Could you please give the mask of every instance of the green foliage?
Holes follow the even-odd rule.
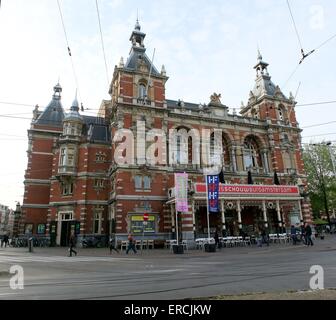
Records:
[[[312,145],[312,144],[305,147],[303,154],[303,158],[308,180],[308,190],[310,197],[313,210],[314,218],[318,218],[320,211],[326,211],[326,206],[325,202],[327,201],[327,206],[331,209],[336,208],[336,180],[330,151],[334,152],[336,151],[324,144]]]

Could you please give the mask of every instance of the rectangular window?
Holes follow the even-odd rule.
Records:
[[[101,234],[101,213],[94,213],[93,229],[93,233],[96,234]]]
[[[62,195],[66,196],[74,194],[73,193],[73,183],[63,183],[62,186]]]
[[[134,180],[135,182],[135,189],[142,189],[142,176],[135,176]]]
[[[73,148],[68,148],[67,157],[67,165],[70,166],[74,166],[74,161],[75,149]]]
[[[104,180],[102,179],[95,179],[94,186],[99,188],[103,188],[104,186]]]
[[[144,189],[147,190],[151,189],[151,178],[149,176],[145,176],[143,177]]]
[[[45,234],[46,230],[46,225],[44,224],[38,224],[37,227],[37,234]]]

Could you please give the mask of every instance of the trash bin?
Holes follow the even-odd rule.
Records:
[[[29,252],[33,252],[33,238],[29,238],[28,240],[28,244]]]
[[[183,254],[184,252],[183,245],[173,245],[173,250],[174,254]]]
[[[204,246],[205,252],[216,252],[216,244],[205,244]]]

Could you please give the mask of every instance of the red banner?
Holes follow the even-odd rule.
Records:
[[[290,186],[256,185],[225,185],[221,184],[219,187],[220,194],[243,194],[248,195],[246,194],[259,195],[269,195],[267,194],[276,195],[286,195],[299,196],[299,188],[296,186]],[[205,184],[199,183],[195,184],[195,193],[206,193],[206,188]]]

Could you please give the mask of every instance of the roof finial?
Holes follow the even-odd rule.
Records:
[[[262,61],[262,57],[259,46],[258,44],[258,50],[257,48],[258,54],[258,58],[256,58],[260,61]]]
[[[71,111],[77,111],[78,113],[79,109],[79,105],[77,97],[77,87],[76,89],[75,98],[73,102],[71,107]]]
[[[137,18],[135,28],[135,30],[139,30],[140,32],[141,28],[139,21],[138,10],[137,8],[137,10]]]

